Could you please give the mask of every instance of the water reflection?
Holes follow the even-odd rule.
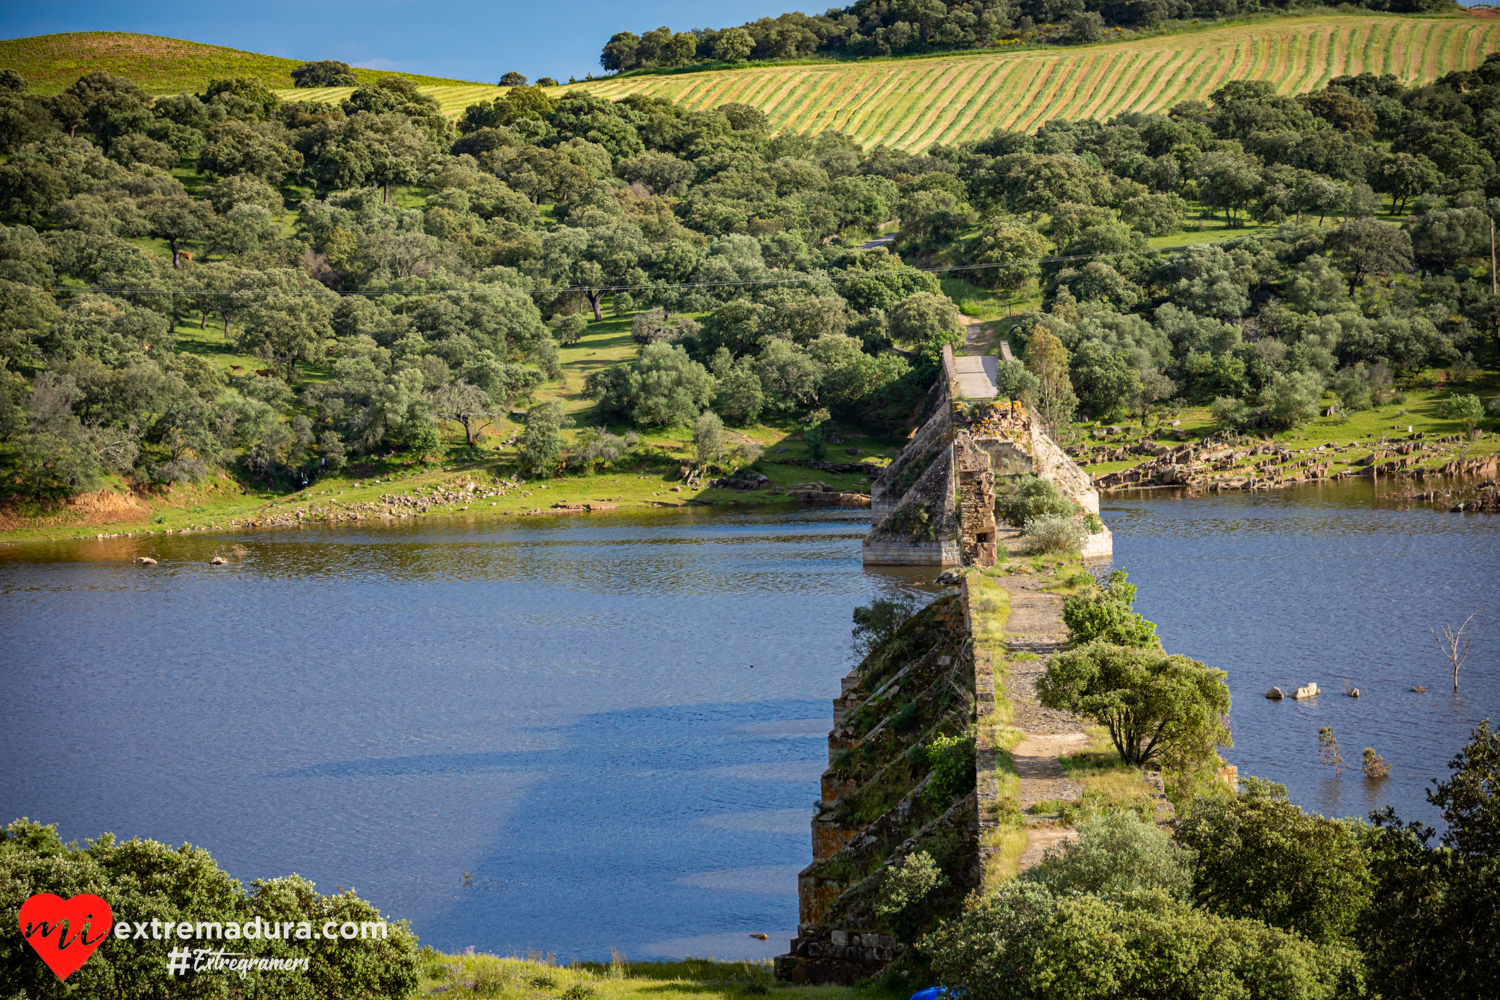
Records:
[[[0,753],[31,764],[0,775],[0,812],[59,822],[67,840],[112,832],[203,844],[241,880],[296,871],[328,889],[350,885],[389,912],[411,918],[423,941],[444,948],[543,949],[566,956],[673,954],[688,941],[709,941],[719,957],[757,956],[783,949],[797,919],[794,872],[810,859],[808,822],[825,760],[829,703],[849,665],[850,610],[874,595],[930,578],[933,572],[862,573],[863,512],[780,509],[749,514],[687,509],[593,519],[475,520],[39,544],[0,549],[0,683]],[[162,560],[156,568],[132,564],[143,553]],[[227,567],[207,564],[215,551],[230,556]]]

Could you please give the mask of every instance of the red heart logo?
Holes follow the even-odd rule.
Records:
[[[108,903],[97,895],[81,894],[66,900],[49,892],[31,896],[19,909],[19,922],[22,935],[60,979],[64,980],[85,963],[110,932],[112,925],[112,911]]]

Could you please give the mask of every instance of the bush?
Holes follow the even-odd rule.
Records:
[[[1069,632],[1069,642],[1074,645],[1103,641],[1126,646],[1153,647],[1159,645],[1154,625],[1132,610],[1137,588],[1127,582],[1128,574],[1122,570],[1114,570],[1106,581],[1070,598],[1065,602],[1063,620]]]
[[[1067,516],[1055,514],[1047,514],[1030,521],[1024,530],[1022,538],[1027,554],[1039,554],[1049,552],[1079,552],[1084,532],[1079,523]]]
[[[1119,646],[1106,642],[1093,642],[1054,656],[1037,686],[1039,700],[1044,707],[1073,712],[1104,726],[1125,763],[1142,767],[1159,760],[1178,772],[1189,773],[1217,763],[1216,746],[1232,744],[1225,722],[1231,701],[1223,672],[1181,655],[1168,655],[1157,649]]]
[[[946,886],[948,881],[930,855],[924,851],[918,851],[887,867],[881,874],[879,894],[874,908],[877,915],[883,918],[900,939],[909,940],[911,933],[920,927],[926,913],[922,904],[933,892]]]
[[[926,757],[932,773],[928,786],[929,796],[937,802],[945,802],[957,796],[965,795],[975,787],[975,738],[971,735],[960,737],[946,737],[939,734],[926,749]]]
[[[1022,874],[1021,879],[1042,885],[1058,897],[1085,892],[1112,899],[1139,890],[1160,890],[1176,900],[1189,900],[1192,888],[1192,853],[1174,844],[1154,822],[1143,820],[1131,811],[1116,811],[1077,823],[1079,838],[1063,842],[1061,849],[1049,849],[1041,863]]]
[[[1440,848],[1428,844],[1435,831],[1415,822],[1403,824],[1389,806],[1371,815],[1375,827],[1367,831],[1363,841],[1376,887],[1355,931],[1371,965],[1372,994],[1426,1000],[1493,996],[1495,968],[1500,967],[1500,805],[1500,733],[1491,730],[1487,720],[1472,732],[1471,741],[1448,763],[1454,774],[1427,794],[1430,802],[1441,810],[1449,825]]]
[[[1281,1000],[1325,1000],[1364,993],[1359,953],[1339,946],[1320,946],[1257,921],[1226,918],[1197,910],[1160,892],[1135,892],[1116,903],[1086,894],[1064,899],[1029,881],[1010,882],[981,904],[927,936],[920,946],[931,959],[935,981],[963,990],[966,1000],[1083,1000],[1148,997],[1164,1000],[1198,1000],[1205,997],[1277,998]]]
[[[602,427],[586,428],[578,434],[571,458],[588,469],[598,465],[610,466],[619,461],[630,449],[633,445],[634,432],[630,432],[625,439],[612,434]]]
[[[1279,429],[1289,429],[1316,417],[1323,392],[1322,378],[1315,372],[1276,373],[1262,392],[1260,402],[1267,412],[1267,418],[1272,426]]]
[[[562,450],[561,429],[571,425],[572,421],[564,411],[560,403],[550,401],[533,407],[528,411],[525,429],[520,438],[520,451],[522,459],[533,474],[549,477],[555,474],[558,458]]]
[[[1244,426],[1248,422],[1250,414],[1249,407],[1242,401],[1236,398],[1220,396],[1214,399],[1209,410],[1215,422],[1221,429],[1230,430],[1236,430]]]
[[[1031,521],[1046,515],[1073,515],[1078,509],[1078,505],[1064,494],[1055,483],[1042,477],[1028,474],[1018,478],[1013,485],[1001,492],[997,497],[995,510],[998,517],[1013,527],[1023,528]]]
[[[714,396],[715,380],[705,367],[689,358],[683,347],[654,342],[643,348],[640,355],[632,364],[612,366],[594,371],[585,379],[584,396],[597,401],[600,416],[624,415],[638,426],[661,426],[687,423],[695,419]]]
[[[1265,785],[1247,782],[1246,794],[1230,800],[1199,799],[1177,831],[1178,841],[1196,852],[1193,895],[1198,905],[1224,916],[1254,918],[1321,942],[1335,942],[1349,935],[1371,897],[1373,882],[1358,826],[1354,821],[1330,819],[1305,812]]]
[[[723,423],[717,415],[710,410],[700,414],[694,425],[694,436],[698,464],[705,466],[719,461],[725,447]]]
[[[558,319],[555,323],[555,336],[558,342],[565,345],[575,344],[579,341],[587,328],[587,317],[581,313],[573,313]]]
[[[821,461],[826,453],[826,436],[823,423],[817,423],[805,430],[803,436],[803,442],[812,460]]]
[[[1478,396],[1469,394],[1455,394],[1445,401],[1443,412],[1446,418],[1458,421],[1467,435],[1472,436],[1484,414],[1484,407]]]
[[[303,922],[317,934],[326,921],[363,923],[382,920],[377,908],[350,893],[320,897],[311,883],[297,876],[253,882],[249,892],[217,865],[206,850],[186,845],[176,849],[147,839],[118,842],[107,834],[82,849],[61,842],[53,828],[21,819],[0,832],[0,909],[13,915],[30,895],[49,891],[68,898],[83,892],[106,899],[119,921]],[[19,925],[13,918],[0,926],[0,978],[7,996],[116,1000],[121,997],[174,996],[212,997],[269,996],[295,998],[351,996],[395,999],[408,997],[417,985],[417,942],[405,922],[388,924],[388,938],[349,941],[241,939],[228,946],[253,958],[309,958],[309,971],[297,975],[249,970],[241,977],[216,970],[174,977],[166,971],[168,940],[109,939],[63,986],[21,938]]]

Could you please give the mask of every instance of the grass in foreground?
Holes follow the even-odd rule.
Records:
[[[564,966],[536,956],[526,959],[480,954],[446,954],[424,949],[418,996],[453,995],[488,997],[508,996],[521,1000],[631,1000],[666,997],[695,997],[704,1000],[725,1000],[774,992],[777,996],[826,1000],[851,1000],[856,990],[832,986],[806,987],[774,982],[768,962],[717,962],[707,958],[656,962],[629,962],[619,955],[613,963],[576,963]]]

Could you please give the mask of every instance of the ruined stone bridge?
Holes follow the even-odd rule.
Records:
[[[1099,514],[1099,496],[1086,473],[1053,442],[1036,415],[1018,402],[1001,399],[995,385],[999,357],[956,357],[944,346],[942,375],[924,403],[925,421],[900,454],[876,480],[871,489],[872,528],[863,544],[863,562],[868,565],[989,566],[996,560],[995,479],[1031,472],[1054,482],[1087,513]],[[1112,555],[1112,538],[1107,528],[1085,538],[1083,553],[1086,558],[1103,558]]]
[[[978,574],[964,574],[958,591],[945,593],[875,649],[842,680],[828,743],[829,760],[812,826],[813,861],[798,875],[799,935],[775,962],[776,978],[797,983],[855,983],[884,970],[904,949],[878,910],[884,871],[923,850],[953,877],[938,904],[955,913],[968,893],[983,886],[1002,805],[995,746],[997,726],[1011,717],[997,708],[995,659],[1005,657],[1004,629],[1010,603],[995,599],[997,581]],[[995,564],[1002,539],[994,514],[997,479],[1031,472],[1052,480],[1087,513],[1098,514],[1100,500],[1088,477],[1047,435],[1036,416],[996,392],[997,357],[956,357],[945,347],[942,376],[924,404],[925,422],[872,487],[872,527],[863,545],[866,565],[986,567]],[[934,790],[931,771],[915,763],[938,736],[974,733],[975,788],[966,794]],[[1108,529],[1086,536],[1085,557],[1108,557],[1113,546]]]

